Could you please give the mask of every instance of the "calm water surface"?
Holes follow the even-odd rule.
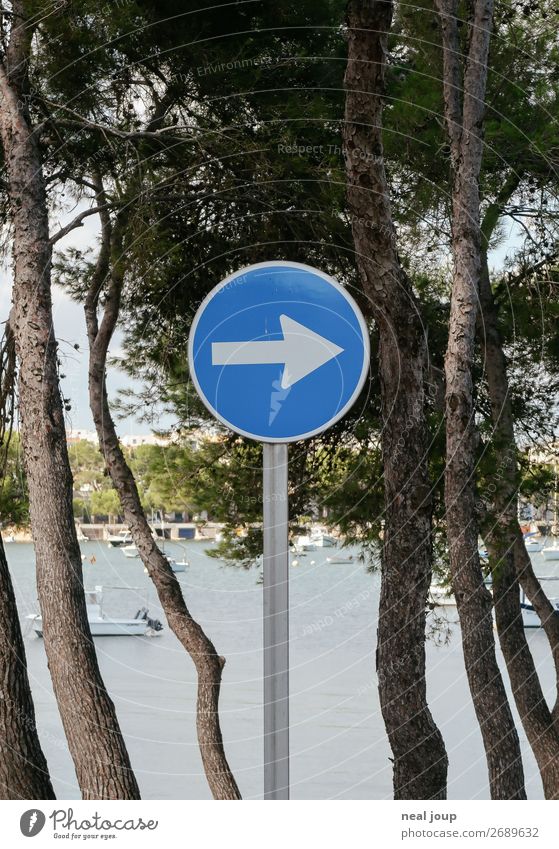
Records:
[[[368,573],[361,562],[334,565],[325,562],[332,549],[322,549],[299,559],[300,566],[290,568],[291,628],[291,770],[293,799],[382,799],[391,797],[390,754],[379,709],[374,666],[379,576]],[[158,638],[107,637],[95,639],[104,680],[114,701],[143,796],[154,799],[209,798],[195,736],[195,676],[192,663],[168,628]],[[186,573],[178,575],[191,611],[226,658],[221,701],[221,717],[227,753],[244,798],[262,798],[262,589],[257,568],[247,571],[227,567],[205,554],[206,544],[189,542],[186,546],[169,544],[167,550],[179,558],[185,551],[191,565]],[[427,641],[429,703],[445,738],[450,759],[449,798],[489,798],[481,738],[469,699],[457,625],[451,625],[449,641]],[[80,797],[55,704],[42,640],[35,637],[24,617],[37,611],[33,546],[29,544],[10,544],[6,547],[19,605],[40,734],[58,797],[68,799]],[[82,543],[82,552],[96,563],[84,562],[85,586],[124,587],[105,591],[104,608],[109,615],[131,617],[147,600],[151,614],[165,621],[152,586],[139,560],[126,558],[119,549],[109,549],[105,543]],[[528,639],[549,698],[554,696],[554,673],[545,637],[540,631],[528,631]],[[525,759],[529,797],[542,798],[541,782],[523,731],[518,723]],[[537,574],[553,574],[559,567],[534,556]]]

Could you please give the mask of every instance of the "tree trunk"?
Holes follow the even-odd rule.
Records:
[[[559,799],[559,732],[545,698],[531,652],[526,639],[520,605],[519,579],[530,590],[529,597],[533,598],[551,646],[557,675],[559,658],[559,619],[536,578],[518,524],[516,507],[519,482],[516,444],[506,362],[498,325],[497,312],[491,289],[487,259],[487,232],[484,228],[481,256],[479,336],[484,354],[486,376],[494,428],[492,442],[496,472],[491,482],[492,502],[488,510],[484,538],[489,550],[493,583],[493,597],[498,633],[517,708],[539,768],[546,798]],[[486,212],[484,224],[489,220]]]
[[[28,679],[25,652],[14,593],[3,544],[0,536],[0,774],[0,799],[55,799],[46,761],[39,740],[35,718],[34,706]]]
[[[394,759],[394,795],[396,799],[446,799],[447,755],[442,737],[427,705],[425,671],[425,641],[426,603],[432,574],[431,503],[428,463],[429,436],[425,409],[426,345],[420,313],[409,279],[399,263],[383,156],[382,135],[382,104],[388,32],[391,26],[392,3],[351,0],[348,5],[349,55],[345,78],[346,96],[344,139],[349,201],[358,268],[380,333],[379,359],[383,424],[382,439],[385,492],[385,519],[377,655],[377,666],[381,708]]]
[[[123,514],[141,558],[155,586],[170,627],[190,656],[195,666],[198,679],[197,712],[197,734],[206,777],[215,799],[241,799],[240,793],[226,758],[219,720],[219,697],[224,658],[218,655],[211,641],[191,615],[184,600],[181,587],[168,562],[154,540],[140,500],[136,482],[123,454],[112,417],[106,389],[106,361],[108,349],[118,318],[122,285],[122,241],[119,235],[121,228],[117,221],[114,234],[107,211],[101,213],[102,240],[100,253],[85,303],[86,320],[90,349],[89,362],[89,389],[90,405],[102,453],[112,482],[119,496]],[[97,312],[100,293],[107,278],[109,280],[102,321],[98,323]],[[96,177],[101,194],[103,188]]]
[[[19,381],[20,432],[29,491],[30,513],[36,556],[37,584],[42,617],[45,647],[57,701],[83,798],[139,799],[139,792],[111,700],[104,688],[89,628],[84,598],[81,557],[72,512],[72,479],[68,458],[63,410],[57,374],[57,352],[53,329],[50,285],[51,263],[46,196],[39,150],[24,107],[26,86],[25,72],[30,52],[31,33],[26,24],[24,3],[12,3],[17,22],[12,29],[8,54],[0,63],[0,131],[4,150],[14,243],[14,272],[12,326],[20,366]]]
[[[491,794],[494,799],[525,799],[523,771],[518,737],[495,655],[491,597],[484,585],[478,550],[478,531],[475,506],[476,435],[472,376],[480,270],[479,176],[481,164],[483,119],[488,55],[493,6],[492,0],[475,0],[464,74],[464,94],[460,104],[460,52],[457,31],[458,0],[438,0],[443,33],[443,66],[445,117],[450,144],[453,177],[452,198],[452,231],[453,273],[447,350],[445,360],[446,392],[445,396],[446,432],[445,507],[453,589],[460,618],[465,663],[470,689],[486,752]]]

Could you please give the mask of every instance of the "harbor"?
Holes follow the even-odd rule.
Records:
[[[316,548],[290,570],[291,706],[292,798],[297,799],[390,799],[392,794],[390,753],[379,707],[374,655],[380,575],[368,572],[358,549],[338,549],[354,558],[343,564],[328,563],[332,548]],[[192,663],[166,625],[165,618],[140,560],[127,559],[120,550],[99,542],[82,543],[85,587],[104,586],[104,609],[110,616],[128,615],[145,606],[165,627],[158,637],[99,637],[94,640],[103,675],[121,718],[125,738],[144,797],[154,799],[210,799],[195,735],[196,678]],[[186,555],[190,565],[186,573],[177,575],[192,611],[226,659],[220,704],[227,753],[246,799],[262,797],[262,590],[259,566],[246,570],[225,565],[206,555],[207,542],[188,542],[185,547],[168,543],[166,550],[178,559]],[[489,799],[486,765],[480,733],[468,695],[458,624],[441,609],[428,617],[427,680],[430,705],[446,739],[450,758],[449,799]],[[20,610],[39,729],[55,786],[61,798],[74,799],[80,796],[51,688],[42,640],[33,633],[25,616],[37,612],[33,547],[25,543],[6,547]],[[540,628],[525,631],[542,681],[550,698],[554,688],[553,668],[547,641]],[[518,720],[529,798],[540,799],[543,795],[537,767]],[[559,575],[559,563],[546,563],[539,553],[532,558],[538,574]],[[497,648],[501,669],[505,665]]]

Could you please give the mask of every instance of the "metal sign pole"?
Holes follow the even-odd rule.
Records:
[[[263,593],[264,617],[263,626],[264,660],[264,798],[271,800],[289,800],[289,632],[288,609],[288,573],[289,563],[288,540],[288,447],[286,443],[263,443],[263,532],[264,536],[263,559],[264,582]]]

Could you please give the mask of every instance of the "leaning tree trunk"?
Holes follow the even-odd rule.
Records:
[[[441,799],[446,797],[447,757],[443,740],[429,709],[426,696],[425,657],[426,604],[432,574],[431,501],[428,462],[429,437],[425,406],[426,346],[420,313],[410,282],[398,260],[382,146],[382,105],[388,33],[392,16],[392,3],[351,0],[348,5],[349,55],[345,78],[346,98],[344,137],[349,202],[358,268],[380,333],[379,360],[383,425],[382,440],[385,494],[385,524],[382,557],[382,579],[378,631],[377,664],[381,708],[394,758],[394,796],[398,799]]]
[[[121,225],[118,221],[113,234],[107,209],[101,211],[102,231],[101,249],[85,303],[86,322],[90,349],[89,360],[89,389],[90,405],[106,467],[120,499],[123,514],[141,558],[156,588],[160,602],[170,627],[190,656],[196,668],[198,685],[196,722],[199,745],[205,772],[214,799],[241,799],[240,793],[225,754],[219,718],[219,698],[224,658],[218,655],[214,646],[201,627],[192,617],[186,605],[180,585],[169,564],[154,540],[141,503],[135,479],[123,454],[112,417],[106,387],[106,362],[108,349],[118,318],[122,285]],[[108,284],[101,324],[97,316],[99,296],[107,279]],[[100,207],[104,205],[104,193],[98,177]]]
[[[0,799],[55,799],[46,761],[39,740],[35,718],[34,706],[28,678],[25,651],[19,620],[17,607],[3,542],[0,537]],[[16,370],[13,334],[8,322],[4,342],[0,347],[0,481],[5,471],[14,413]]]
[[[139,791],[118,724],[114,706],[104,686],[91,637],[84,598],[81,556],[72,511],[72,478],[68,458],[63,410],[57,374],[57,348],[53,330],[50,284],[51,264],[46,196],[39,150],[24,107],[26,79],[24,71],[29,58],[31,35],[25,26],[25,3],[12,4],[19,23],[12,30],[8,56],[0,64],[0,132],[4,149],[13,236],[14,275],[11,323],[20,366],[19,381],[20,434],[29,491],[30,515],[36,555],[37,586],[42,616],[44,640],[54,690],[83,798],[139,799]]]
[[[498,634],[517,708],[539,768],[546,798],[559,799],[559,726],[554,721],[542,690],[536,667],[526,639],[520,604],[519,580],[528,587],[535,600],[550,643],[557,670],[559,642],[558,638],[559,620],[550,602],[545,597],[527,554],[517,518],[517,503],[519,476],[513,414],[507,372],[507,364],[498,325],[497,312],[491,289],[487,259],[487,245],[482,243],[480,286],[480,314],[478,320],[478,334],[482,346],[493,425],[492,443],[496,472],[491,479],[491,503],[488,508],[484,538],[488,547],[493,578],[493,597]],[[525,556],[524,567],[516,571],[523,551]],[[486,212],[484,223],[489,220]],[[485,229],[482,237],[487,240]]]
[[[497,463],[496,484],[495,488],[501,501],[501,513],[505,510],[510,518],[507,548],[514,552],[515,570],[514,575],[532,604],[541,621],[549,643],[555,667],[557,696],[554,711],[556,717],[559,710],[559,620],[535,573],[521,533],[515,508],[519,483],[515,431],[507,369],[507,362],[499,329],[498,312],[491,286],[488,262],[488,248],[491,237],[506,205],[518,187],[521,179],[521,170],[515,169],[502,186],[496,199],[486,208],[481,229],[482,236],[480,284],[479,293],[480,310],[477,323],[477,331],[480,344],[485,356],[485,369],[493,422],[495,426],[494,447],[500,458]]]
[[[495,654],[491,597],[484,585],[478,550],[478,530],[476,518],[475,488],[476,435],[472,376],[480,270],[479,177],[482,154],[482,134],[488,55],[493,6],[492,0],[475,0],[464,74],[464,96],[460,103],[460,45],[457,26],[458,0],[438,0],[443,34],[443,77],[446,125],[450,144],[453,177],[452,198],[452,228],[453,274],[447,350],[445,360],[446,393],[445,397],[446,433],[445,504],[452,582],[460,620],[465,664],[474,706],[482,734],[488,766],[491,795],[494,799],[525,799],[523,771],[518,737]]]
[[[0,783],[0,799],[55,799],[46,760],[41,747],[37,730],[34,707],[27,672],[25,652],[14,593],[3,544],[0,537]]]

